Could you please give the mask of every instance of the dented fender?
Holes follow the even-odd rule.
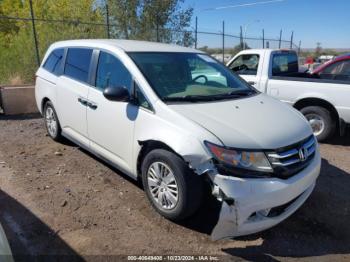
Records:
[[[171,110],[164,105],[159,104],[160,102],[155,105],[157,111],[157,105],[163,107],[158,114],[153,114],[145,110],[139,110],[137,118],[139,120],[135,122],[134,137],[134,163],[135,163],[142,147],[142,143],[149,141],[156,141],[165,144],[182,157],[188,164],[191,169],[193,169],[196,174],[200,175],[214,168],[214,166],[211,160],[212,156],[204,144],[204,140],[208,140],[219,145],[223,143],[214,135],[204,128],[198,128],[198,124]],[[135,174],[138,167],[134,166]],[[167,114],[166,117],[162,114]]]

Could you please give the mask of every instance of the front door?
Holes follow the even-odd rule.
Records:
[[[125,86],[130,92],[133,83],[132,76],[120,60],[115,56],[106,52],[100,51],[96,71],[95,87],[89,89],[88,100],[91,105],[87,107],[87,114],[88,130],[91,149],[103,157],[116,164],[125,172],[132,173],[132,154],[134,130],[134,125],[138,112],[138,107],[130,103],[126,102],[110,101],[105,98],[102,91],[107,87],[116,87]]]

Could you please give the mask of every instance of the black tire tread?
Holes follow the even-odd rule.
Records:
[[[202,178],[198,175],[193,173],[182,159],[182,158],[170,151],[162,149],[154,149],[147,154],[143,161],[141,166],[142,174],[142,181],[146,194],[155,210],[162,215],[167,218],[174,221],[179,221],[187,218],[194,214],[200,208],[203,192],[203,183]],[[177,180],[178,186],[185,187],[181,190],[184,192],[182,201],[180,200],[175,208],[170,211],[166,211],[159,209],[157,205],[152,201],[152,197],[148,189],[147,180],[147,171],[150,164],[158,160],[163,161],[172,169]]]

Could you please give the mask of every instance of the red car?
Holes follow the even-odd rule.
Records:
[[[331,60],[320,66],[312,72],[312,75],[322,79],[338,80],[349,81],[350,79],[350,54],[346,54],[339,56],[332,60]]]

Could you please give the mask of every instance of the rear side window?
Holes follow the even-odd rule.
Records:
[[[68,51],[65,64],[65,69],[64,74],[76,80],[83,82],[88,82],[88,78],[89,72],[90,62],[92,54],[92,49],[78,48],[69,48]]]
[[[52,73],[56,75],[59,75],[61,71],[62,62],[63,60],[64,50],[63,48],[61,49],[56,49],[52,51],[46,60],[44,64],[43,68]]]
[[[96,76],[96,87],[101,90],[103,90],[108,87],[126,87],[130,91],[132,83],[132,76],[126,68],[121,61],[114,56],[105,52],[101,51],[99,57]]]
[[[298,72],[298,59],[296,54],[294,53],[283,53],[279,54],[274,54],[272,60],[272,75],[275,76],[287,76]]]

